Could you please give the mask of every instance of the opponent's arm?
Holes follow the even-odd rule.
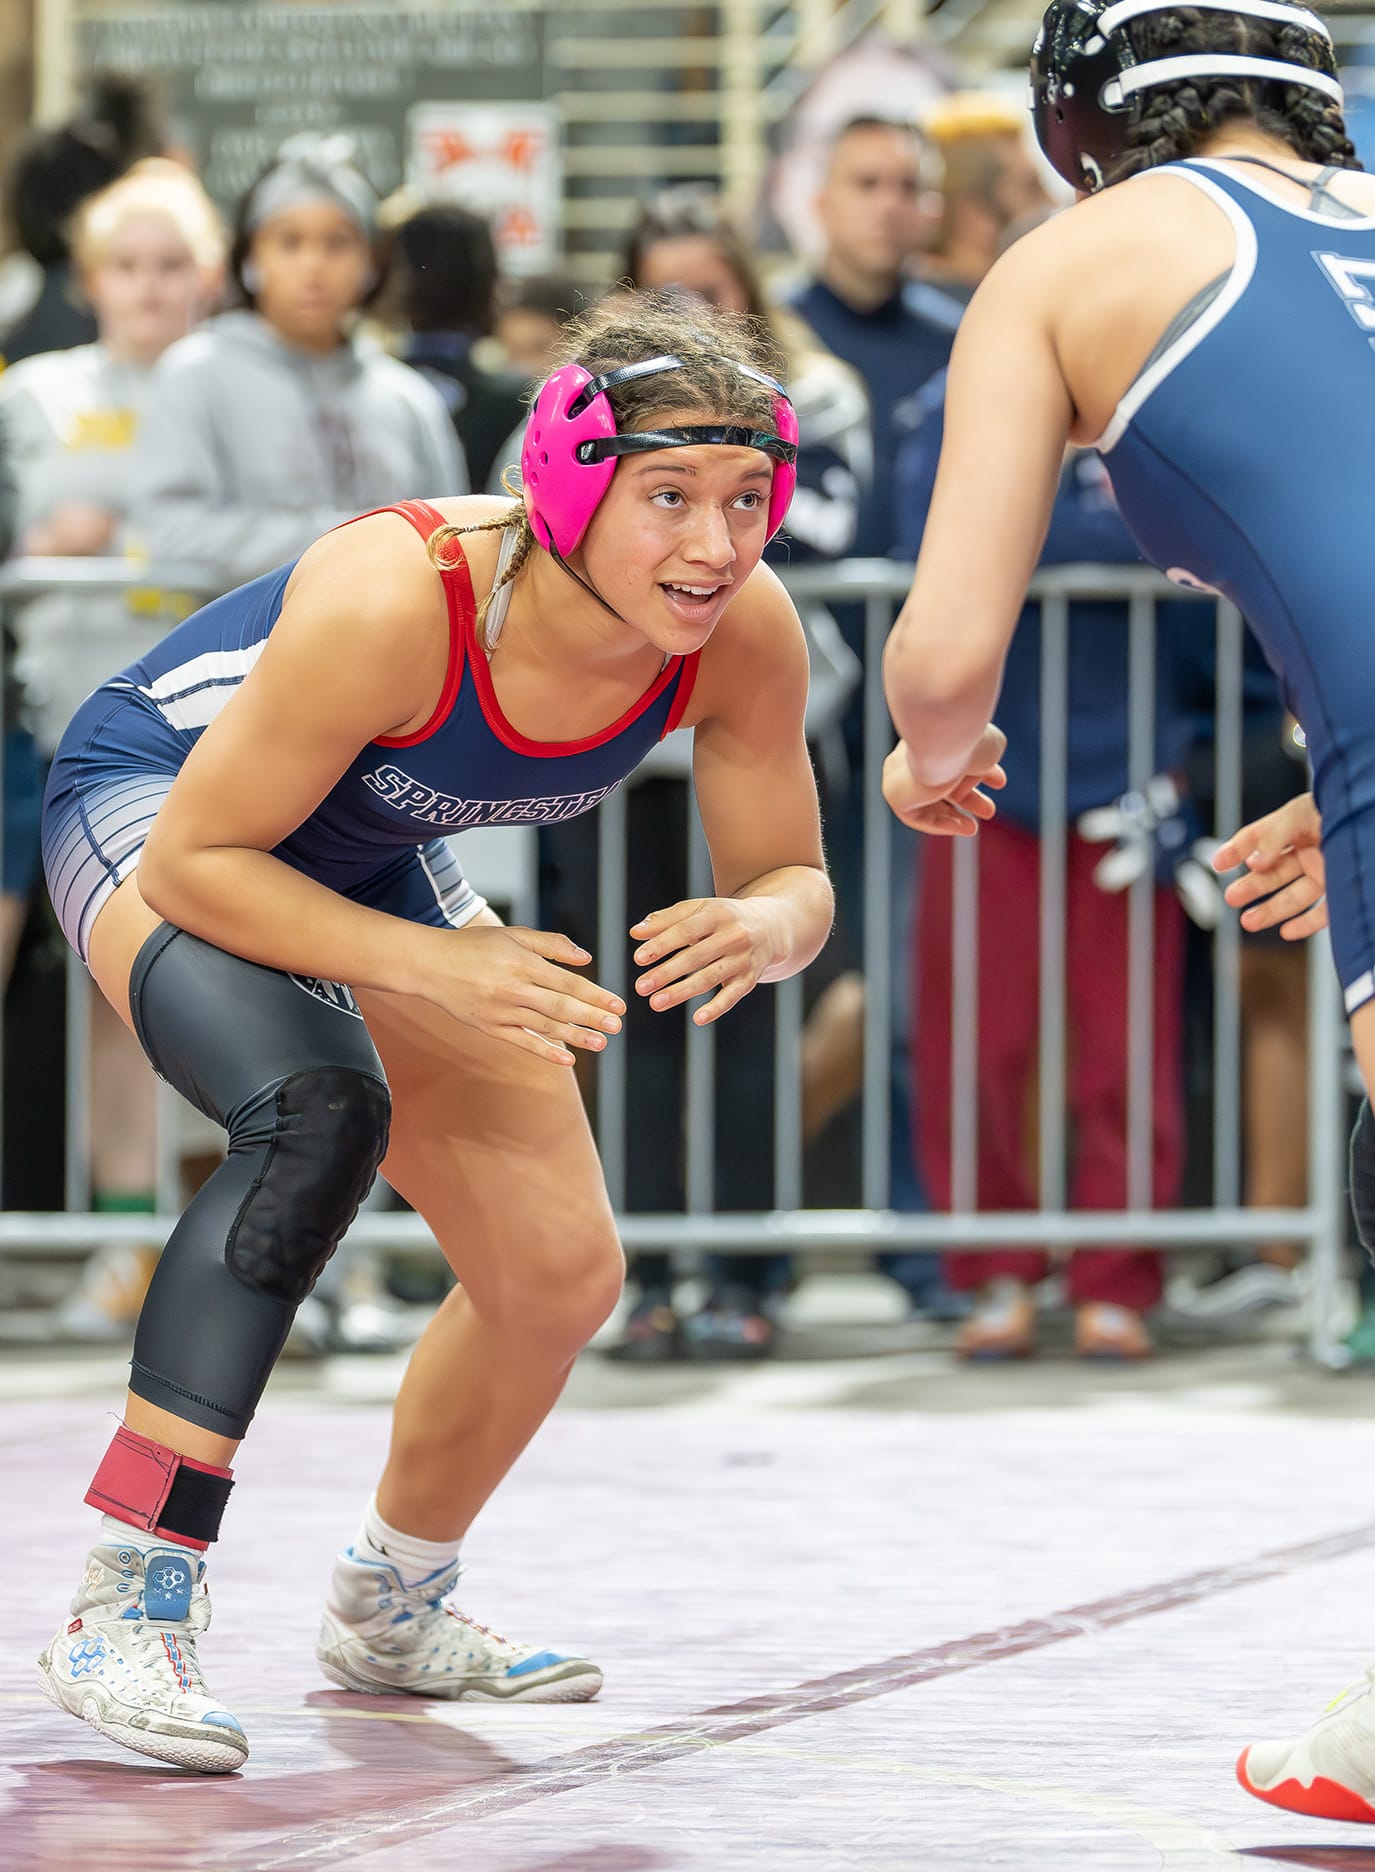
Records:
[[[1034,235],[1010,250],[982,283],[963,319],[952,354],[940,464],[914,582],[885,650],[884,689],[915,781],[909,810],[917,810],[920,792],[937,801],[974,770],[970,759],[994,711],[1006,651],[1046,534],[1073,412],[1046,316],[1042,245]]]
[[[695,729],[693,767],[695,791],[712,859],[716,897],[681,902],[651,914],[630,929],[639,942],[634,959],[645,970],[635,986],[660,1012],[708,992],[713,998],[692,1016],[699,1026],[716,1020],[761,981],[781,980],[800,971],[817,955],[829,932],[834,905],[822,849],[817,796],[803,731],[808,679],[807,646],[792,603],[776,577],[761,566],[725,617],[701,663],[702,713]]]
[[[561,935],[477,927],[456,932],[423,927],[352,902],[271,854],[312,811],[368,741],[420,723],[440,679],[447,642],[440,581],[394,516],[378,516],[320,542],[302,568],[256,667],[191,751],[155,821],[139,864],[139,888],[152,909],[172,923],[249,960],[291,972],[423,997],[468,1023],[561,1064],[571,1064],[570,1045],[598,1048],[619,1026],[620,1001],[553,963],[586,963],[587,954]]]

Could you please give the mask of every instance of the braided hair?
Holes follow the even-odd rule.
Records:
[[[1338,104],[1313,87],[1273,80],[1224,76],[1182,79],[1143,91],[1136,121],[1127,132],[1128,156],[1121,175],[1191,157],[1202,142],[1230,122],[1247,121],[1264,133],[1286,141],[1301,159],[1327,166],[1361,169]],[[1181,6],[1141,16],[1126,28],[1134,50],[1141,63],[1181,55],[1222,52],[1284,60],[1318,69],[1313,36],[1298,25]]]

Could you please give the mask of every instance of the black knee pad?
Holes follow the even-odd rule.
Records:
[[[1375,1261],[1375,1120],[1369,1099],[1365,1097],[1361,1104],[1351,1136],[1349,1151],[1349,1173],[1351,1198],[1357,1234],[1363,1248]]]
[[[131,1006],[138,1035],[157,1072],[229,1132],[230,1153],[187,1207],[160,1260],[137,1326],[130,1388],[143,1399],[225,1436],[243,1437],[302,1301],[354,1216],[386,1149],[390,1101],[382,1065],[351,995],[241,959],[165,924],[143,946],[130,979]]]
[[[224,1256],[232,1273],[247,1286],[295,1306],[308,1295],[369,1191],[387,1147],[391,1095],[380,1079],[352,1068],[316,1066],[298,1073],[268,1091],[259,1107],[250,1109],[230,1135],[231,1150],[262,1150],[261,1123],[267,1117],[270,1127],[265,1158],[235,1218]]]

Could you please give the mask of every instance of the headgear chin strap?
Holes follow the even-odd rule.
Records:
[[[1143,94],[1153,87],[1188,78],[1228,76],[1312,88],[1342,107],[1331,36],[1318,14],[1286,0],[1187,0],[1190,8],[1289,26],[1304,35],[1305,63],[1276,54],[1261,56],[1230,50],[1188,52],[1145,61],[1138,58],[1125,28],[1144,15],[1172,10],[1165,0],[1054,0],[1046,12],[1030,58],[1030,103],[1037,139],[1050,164],[1076,190],[1095,191],[1116,179],[1128,150],[1128,131],[1140,121]]]
[[[639,378],[684,369],[682,360],[669,354],[627,365],[595,377],[578,363],[561,366],[540,388],[526,425],[520,467],[531,527],[538,543],[564,562],[576,551],[623,455],[667,448],[709,444],[755,448],[771,456],[775,465],[768,506],[766,539],[771,539],[781,526],[795,489],[798,433],[795,412],[783,386],[754,367],[729,359],[727,365],[774,393],[774,431],[729,424],[664,427],[621,435],[606,391]]]

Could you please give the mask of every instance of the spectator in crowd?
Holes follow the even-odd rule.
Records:
[[[894,543],[893,476],[903,405],[947,362],[963,303],[914,271],[923,229],[922,143],[915,128],[874,117],[859,117],[844,126],[834,139],[817,205],[826,244],[816,277],[791,299],[791,305],[835,356],[854,367],[866,383],[871,411],[874,470],[866,495],[854,550],[861,554],[888,554]]]
[[[406,497],[465,492],[467,473],[446,408],[432,385],[353,330],[358,310],[377,285],[376,199],[370,185],[347,158],[343,139],[293,138],[242,200],[231,250],[230,271],[243,303],[171,349],[158,367],[156,391],[146,418],[132,521],[152,558],[206,563],[228,584],[246,581],[288,560],[324,531],[363,511]]]
[[[566,322],[578,312],[586,296],[568,279],[549,274],[505,282],[499,291],[495,335],[509,369],[528,383],[543,379],[552,367]]]
[[[43,770],[35,739],[22,718],[17,685],[12,676],[13,638],[6,623],[0,653],[5,659],[3,738],[3,843],[0,853],[0,1002],[10,981],[30,903],[41,865],[40,828]],[[18,495],[8,434],[0,422],[0,561],[11,556],[17,533]]]
[[[83,297],[97,321],[96,342],[26,358],[0,375],[0,408],[19,484],[19,551],[27,557],[80,557],[122,552],[135,446],[144,424],[158,358],[199,323],[222,291],[226,241],[216,210],[195,176],[174,162],[151,158],[85,201],[73,221],[73,257]],[[27,601],[17,613],[18,670],[44,752],[50,754],[76,707],[100,681],[144,652],[182,613],[159,602],[159,593],[140,591],[131,597],[48,595]]]
[[[97,332],[93,313],[77,296],[66,229],[82,200],[111,183],[120,173],[121,165],[113,136],[101,126],[78,121],[57,128],[32,128],[21,141],[11,165],[7,181],[7,215],[21,249],[33,264],[24,310],[12,318],[0,341],[0,351],[8,364],[35,354],[93,342]]]
[[[399,355],[433,384],[449,411],[474,486],[485,486],[510,436],[524,422],[527,375],[515,369],[493,370],[482,360],[480,341],[492,334],[496,318],[497,256],[487,220],[454,203],[420,207],[393,226],[383,306],[402,326]]]
[[[72,228],[72,257],[81,292],[97,323],[96,342],[26,358],[0,375],[0,417],[17,481],[19,550],[26,557],[76,558],[120,553],[133,454],[149,397],[154,365],[167,347],[190,331],[220,295],[227,242],[217,212],[199,182],[181,165],[153,158],[142,162],[79,206]],[[190,607],[173,595],[145,588],[128,594],[46,593],[13,606],[17,671],[45,766],[80,701],[113,672],[145,653]],[[135,1040],[94,990],[90,1000],[92,1204],[98,1212],[150,1212],[155,1180],[153,1077]],[[72,1337],[108,1338],[131,1330],[152,1264],[152,1252],[117,1247],[93,1258],[58,1323]],[[42,790],[26,766],[19,777],[19,800]],[[6,772],[6,813],[17,809]]]
[[[68,230],[81,202],[138,161],[165,153],[167,141],[159,100],[143,78],[111,72],[96,78],[84,112],[58,128],[33,128],[21,142],[8,175],[6,208],[27,273],[21,280],[8,261],[4,293],[6,329],[0,341],[0,354],[9,364],[27,356],[95,341],[95,317],[80,295],[71,264]]]
[[[1113,803],[1128,790],[1128,632],[1124,604],[1080,603],[1071,608],[1068,670],[1066,968],[1071,1208],[1120,1209],[1127,1197],[1128,895],[1098,870],[1106,852],[1073,829],[1081,814]],[[1008,782],[995,819],[980,829],[977,928],[977,1197],[980,1208],[1013,1210],[1036,1207],[1032,1116],[1039,1042],[1040,734],[1040,633],[1038,607],[1027,606],[1009,656],[1000,705],[1009,735]],[[936,839],[924,848],[914,952],[914,1096],[918,1153],[925,1185],[940,1206],[951,1204],[952,884],[954,841]],[[1152,963],[1153,1035],[1152,1178],[1155,1204],[1176,1201],[1183,1162],[1182,1014],[1185,913],[1166,878],[1155,890]],[[1156,1251],[1086,1247],[1073,1253],[1067,1274],[1080,1354],[1100,1358],[1139,1358],[1152,1349],[1143,1316],[1162,1296],[1162,1259]],[[1044,1251],[1012,1247],[946,1255],[950,1285],[978,1296],[959,1343],[964,1357],[983,1359],[1026,1356],[1033,1348],[1037,1310],[1031,1288],[1049,1271]],[[1118,514],[1102,462],[1090,451],[1073,451],[1066,460],[1041,563],[1137,563],[1140,557]],[[916,557],[933,488],[943,429],[944,373],[922,392],[921,417],[899,460],[900,553]],[[1176,632],[1198,626],[1191,606],[1165,607],[1157,640],[1155,765],[1159,772],[1180,767],[1192,729],[1176,654]]]
[[[784,535],[768,556],[789,561],[840,557],[852,548],[861,491],[870,471],[867,401],[859,376],[824,350],[800,318],[770,303],[739,235],[710,191],[695,187],[666,190],[646,204],[629,234],[620,276],[636,289],[675,291],[764,321],[787,362],[788,385],[799,422],[798,486]],[[791,1278],[789,1259],[781,1256],[709,1257],[708,1292],[701,1310],[683,1322],[674,1314],[670,1256],[642,1253],[632,1267],[638,1297],[614,1355],[645,1360],[686,1352],[702,1358],[763,1356],[776,1341],[774,1305]],[[718,1203],[728,1209],[763,1209],[772,1206],[772,1165],[756,1142],[768,1109],[773,1010],[768,997],[741,1009],[749,1028],[718,1058],[716,1179]],[[638,1125],[635,1114],[658,1109],[684,1071],[683,1033],[632,1005],[626,1017],[633,1031],[628,1056],[631,1145],[627,1162],[628,1202],[637,1211],[673,1210],[683,1206],[681,1139],[660,1125]],[[629,796],[629,864],[637,875],[647,866],[672,898],[688,894],[689,755],[668,742]],[[858,674],[827,612],[802,606],[813,661],[808,733],[825,778],[827,745]],[[595,935],[595,854],[577,820],[543,835],[545,877],[561,895],[552,916]],[[803,1047],[807,1122],[818,1131],[835,1108],[830,1087],[836,1075],[828,1041],[833,1028],[822,1013]]]
[[[1303,945],[1286,942],[1274,928],[1248,933],[1240,946],[1242,1201],[1250,1208],[1303,1208],[1308,1197],[1308,1033],[1307,958]],[[1250,631],[1242,639],[1242,821],[1251,825],[1308,788],[1305,750],[1283,705],[1277,681]],[[1225,1250],[1199,1286],[1193,1278],[1197,1263],[1169,1283],[1168,1300],[1173,1310],[1207,1319],[1294,1297],[1294,1283],[1283,1272],[1295,1268],[1300,1251],[1293,1241],[1276,1240],[1253,1252],[1240,1248]],[[1215,824],[1217,643],[1210,619],[1180,645],[1194,691],[1194,732],[1186,769],[1187,789],[1206,825]],[[1185,1001],[1196,1030],[1210,1030],[1208,957],[1193,972],[1197,991]],[[1375,1354],[1374,1320],[1359,1338]]]
[[[1033,224],[1044,215],[1050,203],[1042,174],[1025,133],[1026,114],[999,98],[973,93],[957,93],[941,101],[924,126],[940,155],[942,171],[942,210],[936,242],[923,258],[923,275],[951,296],[966,302],[1008,242],[1008,230],[1020,223]]]

